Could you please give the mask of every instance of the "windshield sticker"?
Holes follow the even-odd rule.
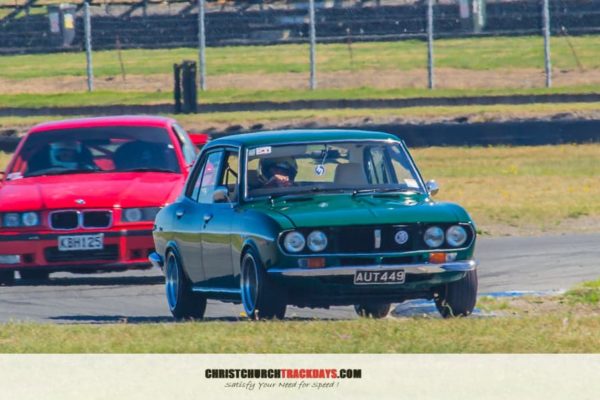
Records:
[[[21,172],[15,172],[8,174],[7,179],[8,180],[12,180],[21,179],[23,176]]]
[[[262,147],[256,148],[256,154],[257,156],[269,154],[271,153],[271,146],[264,146],[266,147]]]
[[[322,176],[325,174],[326,170],[325,166],[321,164],[320,164],[315,167],[315,172],[316,176]]]
[[[413,188],[418,188],[418,184],[417,184],[416,180],[412,179],[404,179],[405,182],[408,187]]]

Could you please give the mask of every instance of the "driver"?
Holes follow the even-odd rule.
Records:
[[[85,156],[85,150],[81,143],[73,141],[62,141],[60,142],[55,142],[50,144],[49,154],[50,168],[56,167],[72,170],[87,168],[91,168],[92,166]]]
[[[288,187],[294,185],[294,180],[297,174],[298,169],[296,161],[293,157],[278,157],[276,158],[265,158],[260,161],[260,167],[262,175],[266,178],[266,182],[262,186],[262,188],[269,188]]]

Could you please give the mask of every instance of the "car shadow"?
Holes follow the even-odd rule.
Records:
[[[177,323],[196,322],[200,323],[205,322],[250,322],[247,318],[229,316],[213,317],[206,317],[200,320],[188,321],[176,321],[173,317],[165,316],[135,316],[113,315],[60,315],[48,318],[59,323],[106,324],[152,324]],[[340,319],[324,318],[314,318],[293,317],[286,318],[282,321],[300,321],[305,322],[309,321],[318,322],[331,321]]]
[[[157,285],[164,284],[164,277],[160,276],[125,276],[121,277],[109,276],[86,276],[82,277],[50,277],[49,279],[41,281],[37,280],[33,280],[17,279],[12,286],[84,286],[126,286],[149,285]]]

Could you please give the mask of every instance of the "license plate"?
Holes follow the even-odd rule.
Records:
[[[58,239],[58,247],[59,251],[71,251],[94,250],[103,249],[103,235],[101,232],[100,234],[86,235],[81,235],[59,236]]]
[[[401,269],[397,270],[375,271],[363,270],[359,270],[355,272],[354,279],[354,285],[369,284],[400,284],[404,283],[405,279],[405,271]]]

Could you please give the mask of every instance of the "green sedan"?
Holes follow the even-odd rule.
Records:
[[[223,137],[207,143],[195,163],[179,198],[158,212],[153,231],[155,250],[148,259],[162,269],[166,278],[166,298],[173,316],[179,319],[202,319],[208,298],[241,304],[250,319],[283,318],[288,304],[303,307],[328,307],[332,305],[353,305],[359,315],[381,318],[388,314],[392,304],[412,299],[432,299],[443,317],[468,316],[475,307],[477,292],[477,262],[472,258],[476,239],[475,226],[467,212],[459,205],[432,200],[438,189],[434,181],[424,182],[404,143],[395,136],[378,132],[347,130],[296,130],[264,132]]]

